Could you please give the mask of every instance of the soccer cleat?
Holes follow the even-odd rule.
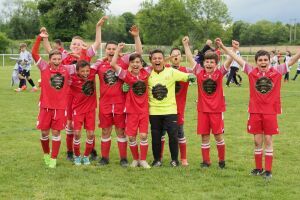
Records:
[[[66,159],[70,161],[73,161],[74,157],[73,156],[73,151],[67,151],[67,158]]]
[[[171,167],[178,167],[179,165],[179,161],[177,160],[172,160],[170,163]]]
[[[31,90],[31,92],[35,92],[39,90],[38,89],[37,87],[33,87]]]
[[[139,166],[139,161],[137,160],[133,160],[130,166],[130,167],[134,167],[134,168]]]
[[[225,167],[225,161],[219,161],[219,167],[222,169],[226,168]]]
[[[120,161],[120,165],[123,167],[128,167],[129,166],[128,161],[126,158],[122,158]]]
[[[211,164],[209,163],[203,162],[200,164],[201,168],[209,168]]]
[[[49,154],[44,154],[44,161],[47,167],[48,165],[49,167],[50,159],[51,158]]]
[[[151,165],[153,166],[151,167],[161,167],[162,166],[162,162],[159,160],[154,160]]]
[[[21,90],[26,90],[27,88],[27,86],[25,85],[21,87]]]
[[[262,174],[264,179],[267,181],[271,180],[272,179],[272,175],[271,171],[264,171]]]
[[[90,154],[90,158],[88,158],[92,161],[97,160],[97,151],[94,149],[93,149]]]
[[[81,157],[79,156],[75,156],[74,159],[74,164],[77,166],[81,165]]]
[[[56,168],[56,166],[57,160],[52,158],[50,158],[49,164],[49,168]]]
[[[17,88],[13,90],[16,92],[21,92],[22,91],[21,88]]]
[[[150,169],[151,168],[149,164],[148,164],[146,160],[143,160],[139,161],[139,166],[145,168],[146,169]]]
[[[263,174],[263,169],[253,169],[250,173],[249,175],[255,176],[259,176]]]
[[[102,157],[99,162],[98,165],[100,166],[104,166],[109,164],[109,159],[107,158]]]
[[[85,156],[84,156],[82,160],[84,165],[90,165],[90,162],[89,157]]]
[[[189,165],[187,161],[187,159],[182,159],[181,161],[181,165],[184,166],[188,166]]]

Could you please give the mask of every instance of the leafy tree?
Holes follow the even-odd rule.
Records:
[[[5,51],[8,47],[10,43],[10,41],[7,37],[5,33],[0,32],[0,53],[5,53]]]
[[[104,10],[110,2],[110,0],[87,0],[83,1],[73,0],[40,0],[38,4],[38,9],[41,13],[43,25],[45,25],[50,33],[54,38],[59,38],[63,40],[70,40],[75,35],[82,35],[84,31],[81,28],[82,24],[89,19],[89,14],[95,11],[100,12]]]
[[[183,35],[187,34],[190,26],[191,19],[189,13],[185,7],[184,1],[180,0],[161,0],[155,5],[152,0],[147,0],[142,3],[141,10],[137,13],[136,18],[137,23],[141,30],[141,35],[144,43],[149,44],[171,45],[173,42]]]

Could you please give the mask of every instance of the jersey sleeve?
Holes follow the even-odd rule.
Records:
[[[196,75],[200,73],[203,69],[203,67],[199,64],[197,63],[193,68],[193,73]]]
[[[96,55],[97,51],[95,49],[93,45],[91,46],[87,49],[86,55],[91,58]]]
[[[116,72],[115,75],[116,73],[116,77],[117,76],[122,80],[124,80],[126,78],[128,71],[129,70],[125,70],[120,67]]]
[[[41,59],[40,58],[39,51],[40,43],[42,39],[42,37],[40,36],[38,36],[32,48],[32,56],[36,63],[37,62]]]
[[[77,73],[76,72],[76,65],[72,64],[73,65],[63,65],[66,69],[70,75]]]
[[[126,64],[129,65],[129,58],[131,54],[129,53],[130,54],[126,54],[121,57],[122,61]]]
[[[227,74],[228,72],[228,71],[223,64],[220,68],[220,70],[223,75],[223,76]]]
[[[180,70],[174,69],[172,67],[173,73],[173,77],[174,81],[180,81],[187,82],[188,80],[188,78],[189,74],[184,72],[178,71]]]
[[[248,75],[249,74],[250,74],[253,69],[253,66],[252,66],[245,62],[242,68],[242,71]]]
[[[99,67],[103,61],[99,59],[95,62],[95,63],[91,65],[91,68],[97,70],[98,70]]]
[[[288,62],[284,63],[283,64],[274,66],[273,68],[281,74],[285,74],[290,71],[288,64]]]
[[[41,71],[45,70],[48,66],[48,63],[40,57],[40,59],[36,62],[38,63],[36,63],[38,67]]]

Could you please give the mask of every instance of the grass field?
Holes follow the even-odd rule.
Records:
[[[56,169],[45,168],[42,158],[42,152],[39,140],[40,136],[39,131],[35,129],[36,117],[38,113],[38,104],[39,92],[33,93],[27,91],[16,94],[10,86],[11,67],[0,68],[0,104],[1,108],[0,117],[0,141],[1,145],[0,152],[0,199],[152,199],[249,199],[300,199],[300,141],[299,137],[300,129],[300,120],[299,116],[300,110],[300,79],[282,84],[282,98],[283,114],[278,117],[281,134],[274,137],[274,148],[273,179],[269,182],[264,181],[262,177],[254,177],[247,175],[254,166],[253,155],[253,145],[252,136],[246,133],[248,95],[248,79],[244,76],[243,83],[241,88],[233,86],[225,89],[227,108],[225,115],[226,167],[223,171],[218,168],[215,142],[211,140],[211,150],[212,166],[208,169],[201,169],[199,165],[201,161],[200,139],[196,134],[196,113],[197,85],[192,85],[189,90],[186,114],[185,131],[188,143],[188,158],[190,166],[186,168],[181,167],[173,168],[169,167],[170,156],[167,148],[165,148],[164,167],[146,170],[120,167],[116,145],[116,137],[113,137],[113,144],[111,150],[111,163],[106,167],[97,167],[95,163],[87,167],[82,166],[76,167],[66,160],[65,133],[62,134],[62,145],[58,160],[58,165]],[[96,130],[97,140],[96,147],[99,152],[99,143],[100,129]],[[34,68],[32,72],[35,81],[39,78],[38,70]],[[148,154],[148,162],[152,161],[151,145]],[[129,159],[131,162],[131,155],[128,150]],[[294,76],[294,68],[290,75]]]

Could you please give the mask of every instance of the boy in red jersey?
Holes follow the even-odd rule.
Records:
[[[130,87],[126,95],[125,109],[126,115],[126,121],[125,134],[128,136],[130,149],[133,157],[132,167],[136,167],[140,166],[146,168],[150,168],[150,167],[146,160],[148,148],[148,142],[147,138],[149,119],[149,110],[148,93],[147,84],[148,78],[151,72],[151,69],[147,67],[143,68],[142,63],[142,58],[140,54],[131,54],[129,58],[129,66],[128,70],[124,69],[117,64],[117,60],[119,55],[121,51],[125,45],[124,43],[119,43],[111,63],[112,68],[116,71],[116,73],[120,79],[124,81]],[[140,151],[141,153],[139,157],[138,146],[136,140],[138,129],[140,136]]]
[[[41,72],[41,85],[40,106],[40,110],[37,123],[37,128],[41,130],[42,133],[41,142],[44,153],[44,159],[46,164],[51,168],[56,168],[56,159],[59,152],[60,144],[61,144],[60,131],[66,126],[66,121],[67,95],[69,91],[69,84],[70,74],[72,74],[76,71],[74,65],[61,65],[62,59],[61,52],[57,50],[52,50],[49,54],[49,63],[41,59],[38,52],[41,40],[49,36],[45,33],[41,33],[38,37],[33,47],[32,52],[33,57],[39,68]],[[50,128],[52,132],[52,148],[51,159],[50,157],[49,136]]]
[[[231,63],[232,59],[227,59],[224,64],[219,70],[218,67],[218,56],[215,52],[209,51],[204,54],[203,68],[199,64],[194,67],[194,72],[197,77],[198,89],[198,103],[197,107],[198,111],[198,122],[197,131],[200,136],[201,134],[202,142],[202,146],[201,144],[203,162],[201,163],[201,167],[208,167],[211,165],[210,156],[210,133],[213,132],[217,145],[218,154],[219,162],[219,167],[224,169],[225,165],[225,144],[223,136],[224,130],[223,112],[225,111],[225,97],[224,97],[222,84],[223,76],[227,73]],[[189,40],[188,36],[183,38],[183,43],[185,50],[186,55],[189,61],[193,63],[193,58],[189,46]]]
[[[249,108],[248,106],[249,117],[247,127],[247,132],[254,135],[255,150],[254,153],[256,168],[251,171],[250,175],[262,175],[267,180],[272,178],[273,143],[272,136],[278,134],[279,132],[277,120],[277,115],[281,113],[281,107],[280,92],[282,75],[289,71],[289,66],[292,66],[300,57],[300,51],[286,63],[280,65],[272,66],[270,64],[270,56],[269,52],[262,50],[258,51],[255,56],[255,59],[257,67],[251,66],[235,54],[228,50],[228,48],[223,45],[222,41],[218,38],[215,43],[223,49],[225,53],[232,57],[241,66],[243,66],[243,71],[248,75],[249,81],[250,93]],[[263,173],[262,160],[263,142],[265,146],[265,170]]]
[[[125,167],[128,166],[127,155],[127,142],[126,137],[124,133],[125,123],[125,115],[124,111],[125,101],[125,95],[122,90],[123,81],[118,78],[115,74],[115,72],[110,65],[118,44],[112,41],[108,41],[105,47],[105,51],[106,57],[98,61],[93,65],[96,70],[97,68],[100,84],[99,112],[99,127],[102,128],[101,149],[102,158],[99,162],[99,165],[107,165],[109,162],[109,155],[111,143],[111,138],[112,126],[115,125],[115,129],[117,134],[118,140],[118,144],[120,159],[120,165]],[[134,38],[135,42],[136,53],[141,54],[142,52],[142,47],[139,35],[139,31],[137,27],[133,26],[130,32]],[[124,69],[128,69],[128,61],[129,55],[120,56],[120,54],[117,60],[117,64]]]
[[[76,74],[71,76],[72,83],[71,84],[71,94],[73,98],[72,105],[73,117],[74,135],[74,155],[75,153],[74,164],[77,165],[81,165],[82,160],[84,165],[89,165],[90,163],[88,156],[91,152],[93,148],[94,135],[95,125],[95,110],[97,106],[96,94],[95,89],[95,76],[97,72],[95,69],[90,68],[90,64],[84,60],[79,60],[76,65]],[[80,146],[81,130],[83,123],[86,130],[87,136],[85,150],[83,158],[81,158],[80,150]]]
[[[95,41],[88,49],[82,38],[78,36],[74,36],[71,41],[70,48],[71,52],[69,53],[66,51],[62,52],[62,64],[70,65],[71,64],[75,64],[79,60],[85,60],[89,62],[91,61],[92,57],[96,54],[96,50],[100,47],[101,43],[101,28],[108,17],[107,16],[103,16],[98,22],[96,25],[96,32]],[[72,120],[72,98],[71,94],[67,95],[69,96],[67,114],[66,138],[67,150],[67,159],[69,160],[73,160],[73,137],[74,139]],[[51,47],[49,42],[46,37],[43,41],[43,43],[45,48],[48,53],[51,49]],[[92,155],[93,155],[92,159],[95,159],[96,155],[96,152],[93,148]],[[40,30],[43,32],[46,32],[46,29],[44,27]]]

